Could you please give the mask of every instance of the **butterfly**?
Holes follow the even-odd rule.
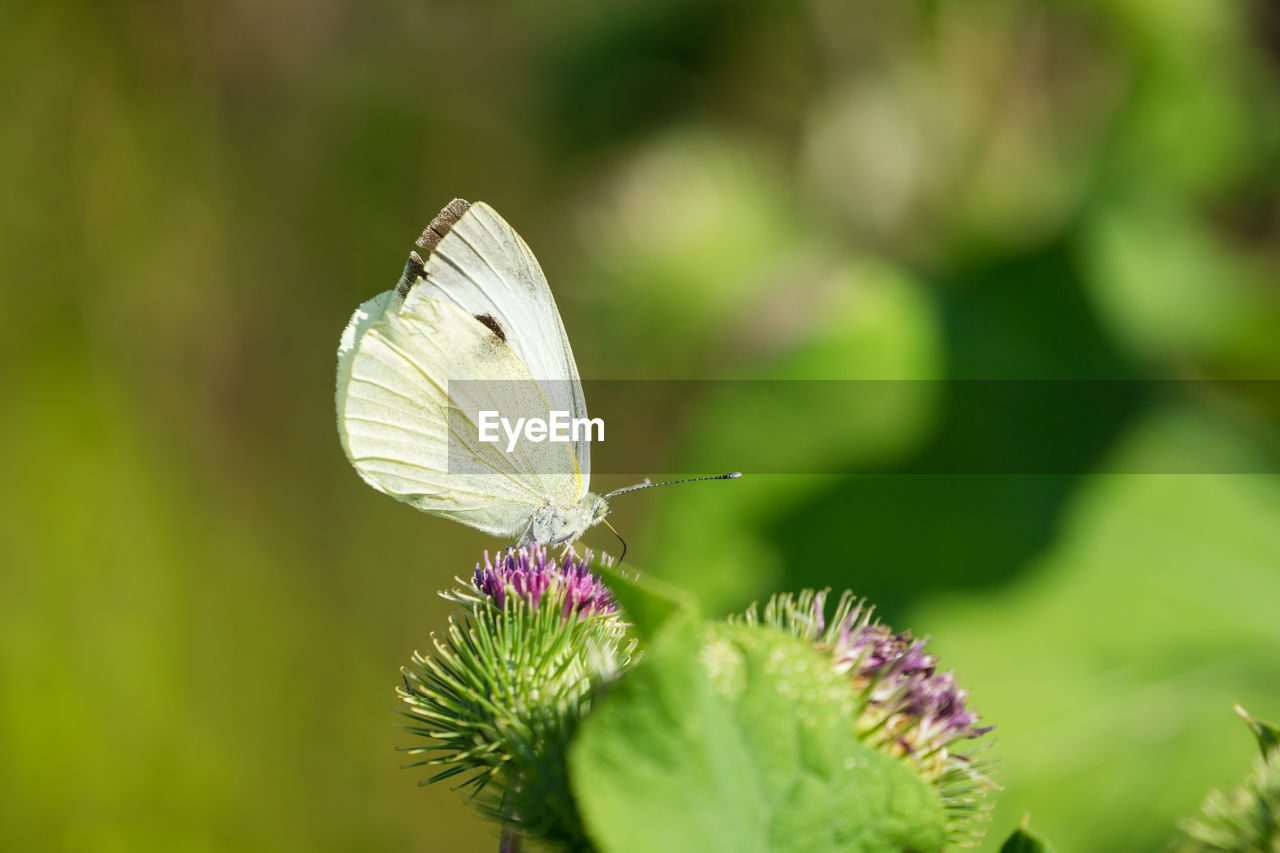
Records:
[[[338,431],[347,457],[368,485],[425,512],[449,518],[520,545],[571,543],[609,514],[609,498],[651,484],[647,482],[601,496],[590,491],[590,431],[568,442],[521,443],[520,453],[507,452],[503,444],[483,441],[476,414],[488,411],[546,417],[557,411],[586,420],[586,404],[575,360],[547,280],[526,242],[487,204],[455,199],[436,216],[417,242],[395,287],[363,303],[353,314],[339,341],[336,397]]]

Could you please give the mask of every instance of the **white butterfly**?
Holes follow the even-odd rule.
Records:
[[[590,450],[588,441],[523,443],[519,454],[505,453],[503,445],[479,441],[475,413],[485,410],[549,417],[551,411],[568,411],[573,418],[586,418],[586,406],[577,368],[555,303],[541,268],[523,240],[490,206],[455,199],[435,218],[417,242],[427,259],[413,252],[396,287],[360,305],[344,331],[339,345],[336,398],[339,432],[346,455],[368,484],[425,512],[447,517],[522,545],[570,543],[609,513],[608,498],[647,484],[601,495],[590,492]]]
[[[590,455],[588,442],[527,444],[518,456],[503,453],[500,446],[457,434],[459,411],[563,410],[585,418],[586,406],[575,362],[546,278],[526,243],[490,206],[455,199],[435,218],[416,244],[428,254],[425,261],[413,251],[397,286],[359,306],[340,339],[336,397],[339,434],[348,457],[366,483],[412,506],[524,544],[571,542],[608,513],[606,499],[589,491]],[[520,387],[540,390],[543,399],[496,399]],[[481,380],[464,384],[471,399],[450,398],[450,381]],[[471,457],[465,471],[450,470],[451,453],[456,464],[459,448]]]

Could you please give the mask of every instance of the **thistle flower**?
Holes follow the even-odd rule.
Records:
[[[829,656],[834,670],[847,674],[860,699],[852,725],[861,740],[910,764],[922,778],[934,786],[948,815],[948,834],[953,844],[972,847],[982,837],[981,823],[989,816],[990,806],[983,799],[995,785],[987,775],[991,765],[975,758],[987,745],[971,744],[994,728],[978,725],[979,716],[967,707],[968,693],[959,686],[953,671],[938,672],[938,658],[924,650],[928,640],[915,638],[908,632],[895,632],[873,619],[873,608],[845,591],[829,624],[825,617],[827,591],[808,591],[774,596],[761,612],[753,605],[741,618],[748,624],[760,624],[793,635]]]
[[[548,562],[545,546],[521,549],[509,549],[492,560],[486,550],[483,565],[477,564],[473,579],[474,588],[486,595],[500,609],[504,607],[508,595],[520,596],[530,607],[537,608],[548,594],[562,600],[561,609],[564,618],[574,615],[582,617],[596,613],[611,614],[617,612],[611,594],[601,579],[591,572],[591,551],[586,551],[583,559],[570,552],[564,555],[558,564],[554,558]]]
[[[503,822],[512,846],[521,834],[550,841],[568,849],[585,849],[585,836],[567,782],[566,753],[575,728],[601,690],[629,666],[633,644],[605,586],[591,570],[593,555],[549,557],[544,546],[508,550],[477,564],[472,579],[441,595],[461,605],[441,634],[432,636],[432,650],[415,654],[397,690],[404,707],[402,713],[414,722],[404,728],[429,742],[406,750],[409,754],[430,756],[407,766],[433,765],[442,768],[422,784],[462,775],[460,788],[467,789],[483,812]]]

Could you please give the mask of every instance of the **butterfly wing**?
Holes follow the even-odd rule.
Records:
[[[551,409],[570,412],[573,418],[587,418],[585,399],[575,361],[555,302],[542,270],[525,241],[488,205],[455,199],[430,225],[417,244],[429,253],[424,261],[412,260],[398,288],[408,310],[419,300],[437,300],[454,305],[502,338],[539,386]],[[589,489],[590,451],[586,439],[572,445],[581,478],[578,499]]]
[[[345,452],[363,479],[376,489],[429,513],[448,517],[497,536],[522,537],[537,509],[545,504],[570,505],[577,500],[582,486],[570,444],[520,442],[516,454],[506,454],[504,443],[480,442],[475,412],[494,409],[508,416],[548,417],[549,403],[541,395],[521,359],[489,328],[451,302],[419,297],[408,303],[391,290],[361,305],[344,332],[340,348],[336,396],[339,432]]]

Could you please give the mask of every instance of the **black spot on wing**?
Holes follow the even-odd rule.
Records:
[[[492,315],[486,313],[474,315],[475,319],[491,330],[498,339],[504,342],[508,339],[501,325]]]

